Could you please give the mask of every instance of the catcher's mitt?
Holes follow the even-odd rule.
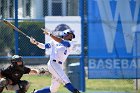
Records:
[[[49,71],[47,69],[43,68],[40,68],[36,69],[31,69],[30,73],[28,74],[43,74],[48,75],[49,73]]]
[[[31,69],[30,73],[28,74],[39,74],[39,71],[36,69]]]

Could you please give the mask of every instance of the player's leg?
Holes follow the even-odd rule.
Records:
[[[65,89],[66,88],[70,91],[74,93],[80,93],[77,89],[73,87],[73,86],[70,82],[70,81],[68,77],[65,73],[64,71],[58,63],[52,62],[50,63],[52,64],[47,64],[51,66],[48,67],[48,69],[53,76],[58,80],[62,82],[60,83],[63,83],[65,85]]]
[[[33,93],[50,93],[50,87],[46,87],[38,90],[34,90]],[[48,64],[50,62],[49,60]]]
[[[30,87],[30,83],[28,81],[24,80],[20,81],[21,82],[17,85],[19,85],[19,90],[15,91],[18,93],[23,93],[27,92],[28,88]]]
[[[1,80],[0,78],[0,93],[2,93],[3,90],[5,85],[6,79],[2,78]]]
[[[59,81],[62,81],[60,82],[64,84],[65,82],[65,84],[70,82],[69,78],[67,76],[64,71],[58,63],[54,62],[49,62],[48,65],[48,69],[49,71],[52,75],[54,77]]]
[[[39,90],[37,90],[33,93],[56,93],[58,89],[60,86],[60,84],[56,78],[52,76],[51,86],[50,87],[46,87]]]
[[[9,79],[3,78],[1,78],[0,81],[0,93],[2,93],[2,92],[5,86],[6,87],[9,83]]]
[[[7,85],[7,90],[15,90],[16,92],[17,93],[26,93],[30,85],[30,83],[28,81],[24,80],[22,81],[19,82],[21,83],[14,85]]]
[[[80,93],[76,88],[75,89],[71,83],[68,83],[63,86],[65,87],[70,91],[73,93]]]
[[[60,86],[61,82],[62,81],[60,81],[56,78],[53,76],[52,75],[51,87],[50,85],[50,90],[52,93],[56,93],[58,90]]]
[[[76,90],[72,93],[80,93],[79,90],[75,89]]]
[[[46,86],[48,87],[41,88],[43,89],[36,90],[34,89],[35,90],[31,93],[51,93],[50,87]]]
[[[4,88],[5,87],[0,87],[0,93],[2,93],[2,92]]]

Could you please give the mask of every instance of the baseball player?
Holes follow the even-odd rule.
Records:
[[[62,38],[60,38],[56,36],[55,36],[49,32],[48,31],[47,29],[44,29],[44,34],[45,34],[51,37],[52,39],[53,40],[49,43],[44,44],[37,41],[33,38],[30,39],[30,41],[31,43],[36,45],[40,48],[43,49],[47,49],[45,48],[51,49],[50,59],[47,65],[48,67],[49,72],[52,74],[52,78],[51,85],[50,87],[46,87],[42,89],[38,90],[37,90],[33,93],[55,93],[57,92],[60,85],[62,83],[64,86],[66,88],[73,93],[81,93],[75,88],[74,88],[70,81],[68,77],[65,73],[63,69],[63,65],[67,58],[73,48],[74,48],[72,43],[72,39],[76,37],[75,36],[72,30],[68,29],[63,31],[63,33]]]
[[[13,55],[15,56],[12,56],[11,61],[11,65],[4,69],[0,70],[0,79],[1,77],[0,82],[0,93],[2,93],[3,89],[6,88],[8,90],[13,90],[17,92],[15,93],[23,93],[27,92],[28,88],[29,88],[30,84],[28,81],[24,80],[19,80],[22,78],[23,74],[34,73],[32,72],[37,73],[35,70],[31,70],[30,68],[24,66],[23,60],[21,56],[17,55]]]

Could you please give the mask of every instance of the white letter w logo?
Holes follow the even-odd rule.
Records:
[[[101,18],[101,19],[103,22],[103,24],[102,24],[105,37],[106,47],[107,45],[107,51],[110,53],[112,53],[114,46],[115,35],[116,33],[117,28],[117,24],[119,17],[120,17],[122,24],[122,29],[124,37],[125,44],[127,53],[131,53],[132,52],[134,37],[132,30],[132,27],[136,25],[138,18],[140,6],[140,2],[139,0],[133,1],[135,0],[130,1],[132,0],[112,0],[114,1],[108,0],[96,0],[98,4],[100,14]],[[114,16],[115,17],[113,17],[111,9],[112,7],[110,6],[110,2],[116,2],[116,9]],[[135,2],[136,6],[134,8],[132,12],[130,5],[131,3],[129,2]],[[111,27],[115,28],[116,29],[111,29]],[[131,16],[134,15],[134,17]],[[115,7],[114,5],[113,7]]]

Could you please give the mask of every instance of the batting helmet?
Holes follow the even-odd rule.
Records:
[[[23,61],[22,57],[18,55],[14,55],[13,57],[12,55],[11,62],[12,64],[18,62],[23,62]]]
[[[68,34],[72,34],[74,39],[75,37],[74,31],[70,29],[67,29],[63,31],[62,38],[68,35]]]
[[[70,28],[68,25],[64,24],[61,24],[57,26],[54,31],[63,31],[67,29],[71,29]]]

